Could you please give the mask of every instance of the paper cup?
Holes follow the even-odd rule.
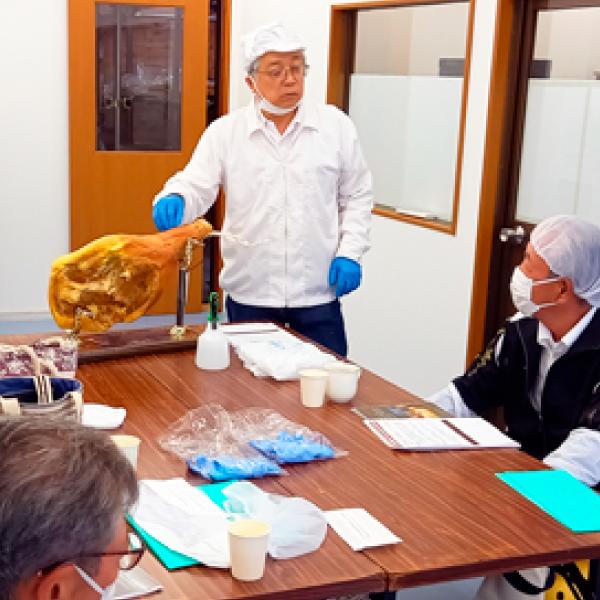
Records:
[[[325,393],[328,377],[327,371],[320,369],[304,369],[299,371],[301,399],[302,404],[306,407],[323,407],[325,399]]]
[[[228,529],[229,533],[229,542],[231,573],[234,578],[243,581],[255,581],[261,579],[264,573],[267,548],[271,528],[268,523],[256,520],[240,520],[230,524]]]
[[[340,403],[349,402],[356,394],[361,370],[357,365],[336,361],[325,366],[328,373],[327,394],[332,401]]]
[[[111,438],[127,458],[135,470],[137,467],[137,463],[139,448],[141,441],[138,437],[130,435],[112,435]]]

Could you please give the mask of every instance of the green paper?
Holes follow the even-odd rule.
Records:
[[[202,563],[190,557],[172,550],[153,537],[144,530],[128,515],[127,519],[130,524],[143,540],[147,546],[165,567],[168,571],[198,565],[202,565]],[[222,491],[234,481],[228,482],[202,485],[196,487],[203,492],[219,507],[223,508],[226,498]]]
[[[600,496],[590,488],[565,471],[559,470],[541,470],[539,471],[528,471],[496,473],[499,478],[562,524],[574,532],[578,533],[595,532],[600,531]]]

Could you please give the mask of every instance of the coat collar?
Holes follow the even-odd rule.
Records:
[[[297,113],[291,123],[297,122],[301,125],[299,126],[319,130],[319,120],[316,106],[309,102],[304,97],[299,105]],[[245,116],[247,124],[248,137],[257,131],[261,130],[264,126],[253,98],[245,109]]]
[[[567,353],[570,354],[575,352],[592,351],[600,349],[600,310],[596,310],[590,321],[570,347]],[[517,320],[515,324],[525,340],[533,338],[536,342],[535,346],[540,346],[537,343],[538,327],[539,321],[532,317],[528,317]]]

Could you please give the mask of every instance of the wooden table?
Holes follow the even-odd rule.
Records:
[[[321,599],[349,593],[377,592],[600,556],[600,534],[574,534],[501,482],[495,475],[499,471],[543,468],[538,461],[515,449],[415,453],[394,452],[383,445],[349,409],[350,405],[330,405],[310,410],[300,404],[298,383],[256,378],[240,364],[233,352],[231,368],[220,372],[201,371],[194,366],[193,352],[187,351],[114,360],[81,366],[77,374],[84,384],[84,400],[128,408],[128,415],[122,431],[142,437],[138,471],[140,478],[185,476],[194,484],[202,481],[187,473],[183,462],[161,449],[156,438],[189,409],[215,402],[230,411],[251,406],[276,409],[286,417],[325,434],[333,444],[349,452],[348,456],[330,461],[286,467],[290,475],[258,483],[266,490],[308,498],[323,509],[363,507],[403,539],[401,544],[354,553],[331,529],[323,546],[313,554],[286,561],[269,560],[264,579],[251,585],[233,581],[226,571],[199,567],[168,574],[151,555],[144,558],[143,565],[165,586],[164,599],[195,598],[262,598]],[[412,395],[364,370],[354,404],[400,404],[415,399]]]

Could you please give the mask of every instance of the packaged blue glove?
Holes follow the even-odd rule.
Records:
[[[336,297],[340,297],[353,291],[359,287],[361,282],[362,272],[361,265],[357,262],[351,259],[344,257],[337,257],[331,262],[328,279],[330,286],[335,286]]]
[[[267,439],[256,439],[249,442],[251,446],[269,458],[274,460],[281,464],[309,462],[315,460],[320,460],[329,459],[334,457],[334,451],[332,447],[317,440],[308,438],[301,433],[293,434],[287,431],[281,431],[276,437]]]
[[[170,194],[161,198],[154,204],[152,214],[154,223],[159,231],[164,231],[178,226],[182,223],[185,204],[184,198],[178,194]]]
[[[280,475],[285,472],[275,463],[264,456],[257,454],[256,456],[248,457],[225,455],[214,457],[209,457],[205,455],[199,455],[194,458],[187,461],[188,466],[190,470],[200,475],[204,478],[213,481],[228,481],[234,479],[244,479],[261,478],[270,475]]]

